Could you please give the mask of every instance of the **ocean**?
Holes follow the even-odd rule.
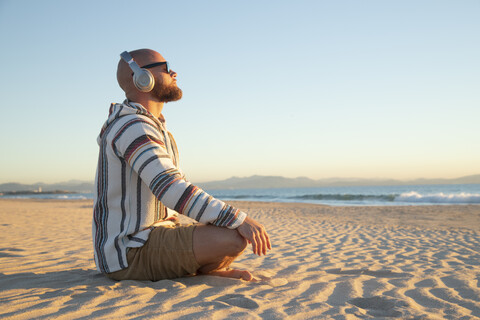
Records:
[[[480,184],[459,184],[451,185],[413,185],[391,186],[370,186],[336,187],[298,188],[268,189],[219,190],[211,190],[212,195],[224,200],[264,201],[271,202],[298,202],[331,205],[334,206],[380,206],[403,205],[427,205],[436,204],[440,205],[455,204],[461,205],[470,204],[480,204]]]
[[[480,204],[480,184],[451,184],[447,185],[372,186],[338,187],[296,188],[250,189],[222,190],[205,190],[211,195],[224,201],[233,200],[275,202],[296,202],[331,205],[336,206],[380,206],[403,205],[428,205],[435,204],[439,205],[456,204],[460,205],[473,204]],[[4,195],[0,198],[21,199],[63,199],[67,200],[84,199],[93,199],[93,193],[77,193],[75,194],[40,194],[18,195]]]

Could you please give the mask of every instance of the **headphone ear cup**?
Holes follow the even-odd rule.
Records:
[[[142,70],[134,73],[133,80],[134,84],[138,90],[142,91],[143,92],[149,92],[153,89],[155,82],[154,78],[152,74],[149,70],[144,69],[140,69]]]

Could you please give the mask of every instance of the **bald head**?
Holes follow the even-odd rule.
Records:
[[[131,95],[138,92],[133,82],[132,71],[128,64],[122,59],[120,59],[117,69],[117,80],[119,85],[126,94],[127,98]],[[139,66],[143,66],[154,62],[158,62],[165,61],[162,55],[155,51],[150,49],[140,49],[133,51],[129,52],[132,57]]]

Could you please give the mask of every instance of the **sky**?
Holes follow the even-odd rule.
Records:
[[[254,175],[303,176],[315,179],[338,177],[414,179],[419,178],[451,178],[480,173],[480,18],[480,0],[336,1],[102,1],[0,0],[0,94],[0,182],[49,183],[76,180],[93,181],[95,174],[98,152],[96,138],[107,116],[110,103],[124,101],[124,95],[116,83],[116,68],[121,51],[150,48],[160,52],[178,74],[178,85],[184,92],[182,100],[164,105],[164,115],[180,149],[180,165],[190,181],[201,182]]]

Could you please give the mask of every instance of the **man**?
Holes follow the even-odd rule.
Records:
[[[249,281],[254,278],[249,271],[229,269],[230,263],[243,252],[248,243],[252,244],[253,253],[264,256],[271,246],[268,234],[263,226],[239,210],[212,197],[186,180],[178,165],[178,153],[174,139],[167,129],[162,112],[165,103],[181,99],[182,91],[177,85],[177,73],[168,68],[168,64],[159,53],[149,49],[141,49],[128,53],[124,52],[117,68],[117,80],[127,99],[121,104],[112,104],[106,121],[97,140],[100,147],[96,179],[96,192],[94,202],[93,233],[95,261],[99,271],[116,280],[158,280],[194,274],[205,274],[236,278]],[[176,211],[197,220],[198,224],[180,227],[174,223]]]

